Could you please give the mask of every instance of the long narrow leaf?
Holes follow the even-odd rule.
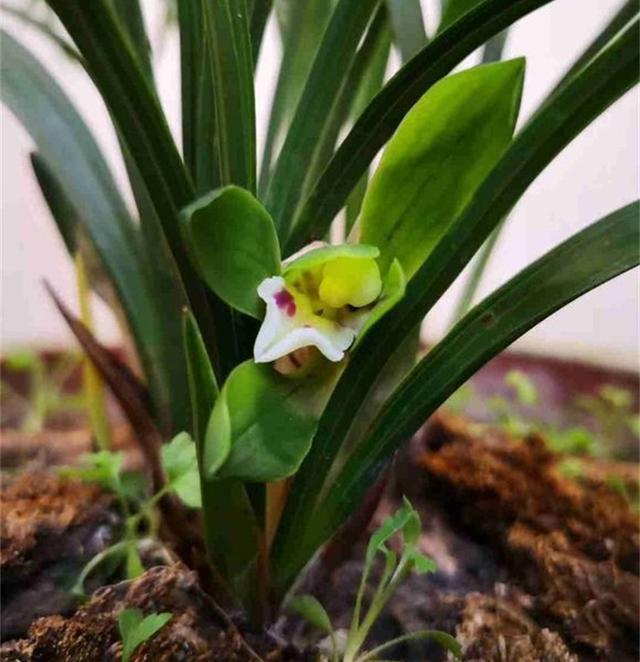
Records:
[[[114,9],[125,30],[141,66],[151,82],[153,82],[153,71],[151,59],[151,47],[146,30],[143,16],[139,0],[112,0]]]
[[[389,9],[394,39],[394,43],[398,46],[403,62],[407,62],[426,45],[427,40],[421,6],[419,0],[386,0]]]
[[[634,267],[640,262],[640,205],[636,201],[602,219],[572,237],[523,270],[470,312],[420,363],[394,393],[368,433],[367,441],[357,449],[344,468],[336,482],[339,486],[319,508],[329,533],[349,514],[367,488],[377,477],[381,466],[405,440],[409,438],[438,407],[481,366],[531,328],[560,308],[592,289]]]
[[[0,9],[7,14],[17,19],[26,25],[34,29],[40,34],[48,39],[57,46],[73,61],[82,63],[82,58],[72,44],[64,37],[59,34],[47,21],[36,18],[28,10],[2,3],[0,3]]]
[[[333,8],[334,0],[309,0],[302,2],[295,0],[281,0],[277,4],[283,47],[283,53],[271,107],[266,139],[261,162],[259,192],[265,194],[270,179],[272,163],[276,147],[295,110],[323,33]]]
[[[177,220],[177,212],[193,198],[193,188],[172,138],[163,112],[151,86],[106,0],[98,0],[88,3],[78,0],[46,0],[69,32],[86,62],[87,67],[107,106],[118,131],[144,182],[179,268],[193,309],[202,324],[207,317],[207,307],[203,291],[194,274],[181,241]]]
[[[355,55],[361,38],[380,0],[340,0],[333,14],[325,32],[284,144],[278,158],[266,197],[266,205],[273,217],[281,237],[286,236],[293,215],[299,203],[305,181],[306,165],[313,161],[318,148],[318,142],[345,77]]]
[[[221,184],[235,184],[256,193],[256,163],[255,108],[253,82],[253,71],[246,0],[216,0],[216,2],[204,2],[203,8],[208,45],[207,54],[215,92],[216,130]]]
[[[388,53],[389,33],[389,23],[386,7],[382,4],[377,12],[349,69],[339,92],[316,143],[313,160],[307,165],[307,171],[303,193],[313,184],[333,154],[340,132],[347,120],[361,88],[359,88],[370,72],[370,68],[381,50]]]
[[[312,448],[296,478],[274,546],[279,587],[284,589],[308,559],[309,547],[294,560],[294,548],[301,550],[303,545],[293,545],[291,535],[298,539],[303,529],[313,532],[313,512],[323,492],[326,477],[357,412],[369,393],[371,384],[394,350],[412,331],[455,279],[494,228],[513,206],[535,178],[558,153],[596,117],[638,81],[638,22],[632,24],[573,79],[520,134],[488,177],[464,212],[453,224],[408,285],[404,299],[366,335],[354,353],[321,418]]]
[[[257,64],[267,21],[272,8],[273,0],[254,0],[251,13],[250,26],[250,34],[254,69]]]
[[[430,87],[447,74],[467,56],[488,39],[532,11],[550,2],[552,0],[485,0],[478,6],[436,37],[396,74],[370,103],[348,134],[297,214],[291,234],[286,243],[282,254],[290,254],[313,239],[322,237],[352,190],[379,150],[391,136],[407,112]]]
[[[640,8],[635,0],[628,0],[613,17],[591,44],[587,47],[557,84],[542,102],[536,112],[539,112],[558,90],[562,87],[600,50],[630,21],[640,13]],[[473,301],[482,279],[485,270],[491,258],[507,219],[504,220],[486,242],[473,264],[473,268],[466,282],[454,315],[454,322],[462,317],[468,310]],[[500,59],[507,35],[505,30],[488,42],[483,55],[483,61],[490,61],[494,59]]]
[[[154,305],[147,279],[147,273],[139,242],[139,236],[107,166],[89,130],[64,93],[32,55],[10,36],[2,33],[2,66],[1,87],[3,100],[20,120],[36,143],[39,153],[37,158],[40,181],[46,168],[50,185],[54,179],[68,206],[77,212],[77,222],[85,228],[117,292],[138,347],[143,365],[156,402],[161,399],[160,375],[154,372],[153,365],[159,365],[162,347]],[[77,238],[67,236],[66,243],[70,247]],[[68,230],[74,232],[76,223],[72,222]]]

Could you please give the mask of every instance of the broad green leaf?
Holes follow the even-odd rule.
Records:
[[[488,39],[538,7],[548,4],[551,0],[485,0],[469,14],[436,37],[413,58],[401,68],[368,105],[343,141],[302,205],[296,213],[291,233],[283,247],[284,254],[291,254],[310,241],[324,236],[335,216],[344,205],[350,193],[365,172],[378,152],[392,135],[410,109],[431,86],[448,74],[467,56]]]
[[[634,22],[571,81],[517,137],[466,208],[409,283],[404,298],[365,337],[354,352],[321,417],[311,450],[297,474],[273,545],[274,579],[279,591],[285,589],[314,552],[318,544],[332,534],[338,522],[329,513],[324,525],[315,511],[327,476],[332,476],[331,466],[349,432],[356,413],[367,399],[383,363],[387,363],[398,346],[416,327],[531,183],[559,152],[594,119],[630,88],[638,80],[638,25]],[[306,531],[307,542],[301,541],[300,531]],[[290,537],[295,530],[295,547]],[[359,486],[361,496],[365,488],[361,482]]]
[[[163,627],[165,626],[172,617],[172,613],[156,613],[150,614],[144,617],[142,612],[136,608],[129,608],[122,611],[118,618],[118,625],[123,646],[122,655],[122,662],[129,662],[133,654],[140,645],[149,640]]]
[[[306,175],[306,164],[312,163],[320,146],[317,141],[326,124],[346,74],[354,58],[361,38],[380,0],[340,0],[325,31],[293,119],[275,166],[265,200],[265,204],[272,214],[280,237],[285,237],[302,194]]]
[[[280,252],[274,226],[268,213],[250,192],[235,186],[228,186],[211,193],[190,205],[181,214],[185,237],[198,272],[213,291],[233,308],[258,318],[263,315],[263,306],[257,294],[257,287],[263,280],[280,272]]]
[[[167,483],[186,505],[192,508],[201,508],[200,481],[195,443],[185,431],[175,436],[169,443],[164,445],[161,450],[163,467],[167,475]]]
[[[250,482],[265,482],[282,479],[294,473],[308,450],[316,424],[316,418],[302,409],[308,397],[316,385],[314,378],[287,378],[277,374],[271,365],[257,365],[250,360],[237,367],[228,378],[214,407],[212,423],[208,426],[204,453],[204,468],[207,475],[215,475],[220,478],[233,478]]]
[[[295,0],[277,0],[275,4],[282,40],[283,53],[271,107],[265,143],[261,161],[259,190],[262,196],[266,191],[270,176],[275,147],[282,138],[297,105],[319,43],[334,6],[336,0],[309,0],[302,2]]]
[[[346,517],[365,489],[374,480],[378,470],[403,441],[411,436],[438,407],[481,366],[536,324],[580,295],[632,268],[640,263],[640,225],[638,219],[640,204],[636,202],[615,212],[572,237],[522,271],[471,311],[454,328],[418,365],[394,393],[371,428],[366,443],[357,448],[336,480],[346,488],[329,495],[320,508],[323,516],[333,510],[342,514],[335,523]]]
[[[420,0],[386,0],[393,30],[394,41],[400,52],[403,62],[407,62],[425,46],[428,40],[425,29]]]
[[[201,335],[195,319],[190,311],[185,310],[183,314],[183,337],[184,351],[187,368],[192,414],[192,429],[194,438],[200,448],[202,444],[207,424],[216,398],[218,394],[218,388],[214,373]]]
[[[234,184],[256,193],[256,157],[255,112],[253,77],[253,63],[249,32],[249,20],[246,0],[216,0],[216,2],[204,2],[203,9],[207,39],[207,58],[214,89],[217,145],[221,184]]]
[[[507,62],[483,65],[449,76],[432,87],[409,112],[390,141],[365,194],[361,216],[362,241],[381,247],[381,269],[384,273],[394,258],[399,260],[408,277],[412,276],[471,198],[477,188],[496,163],[510,142],[518,115],[524,72],[524,61],[519,59]]]
[[[330,618],[323,606],[313,595],[303,595],[295,596],[288,602],[287,606],[288,610],[301,616],[307,620],[311,625],[328,634],[332,634],[333,630]]]

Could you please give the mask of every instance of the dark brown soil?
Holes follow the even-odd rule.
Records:
[[[640,536],[637,518],[624,500],[604,480],[611,469],[594,462],[579,483],[560,475],[556,460],[539,437],[515,441],[496,429],[471,424],[465,419],[442,413],[435,417],[398,461],[387,495],[380,505],[370,529],[396,507],[400,494],[406,494],[420,510],[424,528],[419,545],[438,562],[438,573],[411,577],[400,589],[372,633],[370,647],[416,629],[435,628],[455,634],[463,646],[466,660],[489,662],[608,660],[622,662],[638,658],[638,565]],[[6,660],[116,660],[118,655],[117,615],[124,607],[135,606],[146,612],[170,611],[175,617],[154,639],[140,649],[135,660],[255,660],[237,630],[200,589],[193,574],[174,566],[152,569],[137,581],[100,589],[88,603],[69,618],[54,616],[33,622],[26,639],[5,643],[2,652]],[[360,542],[350,559],[329,576],[317,567],[309,574],[308,587],[328,609],[337,627],[348,627],[362,566],[364,542]],[[322,636],[296,619],[283,617],[272,632],[301,650],[311,650]],[[436,645],[420,642],[389,650],[389,658],[414,662],[446,659]],[[297,659],[292,648],[284,652],[271,638],[247,638],[263,659]],[[61,510],[69,498],[72,508],[87,508],[64,491],[59,492]],[[616,470],[633,477],[638,466],[617,464]]]
[[[89,602],[68,619],[57,616],[39,619],[30,627],[28,639],[6,644],[2,647],[2,659],[24,662],[74,662],[119,661],[122,649],[117,624],[118,615],[124,608],[136,607],[146,614],[168,612],[172,614],[171,620],[152,638],[137,649],[132,658],[135,662],[203,662],[211,660],[234,662],[248,662],[262,659],[247,644],[230,621],[200,588],[195,574],[177,566],[152,568],[134,582],[124,582],[97,590]],[[269,659],[285,659],[279,655]]]
[[[67,586],[90,559],[111,543],[118,520],[111,508],[112,497],[101,492],[99,488],[76,481],[61,481],[50,474],[42,472],[27,472],[12,481],[0,492],[0,584],[2,601],[0,615],[2,639],[23,634],[37,616],[54,613],[69,613],[75,606],[75,601],[68,593]]]

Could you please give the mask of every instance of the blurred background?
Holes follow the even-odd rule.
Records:
[[[635,88],[605,113],[575,140],[529,189],[511,215],[479,290],[482,297],[550,248],[603,215],[639,197],[639,151],[638,92]],[[32,141],[9,111],[1,107],[2,128],[1,339],[3,352],[28,345],[59,347],[73,344],[71,336],[43,290],[42,279],[50,280],[66,301],[74,304],[76,296],[72,266],[37,187],[28,160]],[[620,277],[576,301],[524,336],[515,346],[529,352],[556,355],[624,368],[637,369],[640,313],[640,283],[637,270]],[[510,32],[504,57],[526,56],[527,70],[520,120],[521,124],[621,4],[621,0],[557,0],[520,21]],[[111,162],[115,177],[131,200],[117,143],[102,102],[84,72],[32,30],[2,14],[2,27],[15,35],[43,61],[79,108]],[[180,133],[178,37],[171,25],[171,7],[166,0],[145,0],[144,7],[155,56],[156,78],[165,110],[177,141]],[[281,47],[273,18],[268,25],[258,67],[256,85],[259,150],[263,143]],[[425,322],[425,338],[434,340],[449,326],[460,283],[455,284]],[[118,343],[118,329],[107,311],[98,303],[98,334],[103,341]],[[428,32],[432,34],[439,21],[439,1],[422,0]],[[13,6],[28,7],[35,17],[51,20],[41,1],[14,2]],[[386,75],[391,75],[400,62],[394,53]],[[475,53],[462,66],[479,60]]]

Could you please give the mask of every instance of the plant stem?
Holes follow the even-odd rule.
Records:
[[[103,384],[98,372],[88,356],[83,356],[83,387],[85,391],[87,405],[91,428],[99,450],[110,450],[110,431],[107,417]],[[90,289],[83,258],[81,252],[77,251],[75,255],[75,266],[77,286],[81,320],[88,330],[93,332],[93,319],[90,302]]]

